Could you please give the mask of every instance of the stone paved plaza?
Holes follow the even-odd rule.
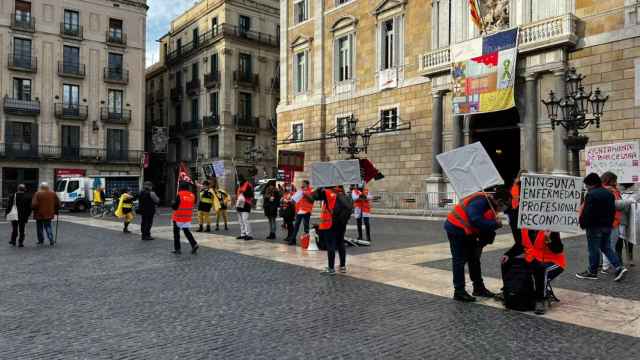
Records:
[[[592,296],[588,284],[576,282],[571,272],[580,266],[571,267],[556,284],[562,301],[544,317],[504,310],[494,303],[462,304],[450,300],[450,279],[443,235],[436,221],[377,219],[379,225],[404,224],[408,232],[424,226],[424,239],[403,240],[402,229],[395,229],[397,236],[384,235],[389,230],[382,230],[376,247],[351,251],[349,276],[324,277],[317,272],[325,262],[325,253],[313,253],[271,242],[241,242],[232,238],[238,226],[232,225],[230,236],[196,235],[203,248],[197,255],[172,256],[169,227],[160,221],[155,230],[156,242],[140,242],[138,235],[125,235],[118,231],[119,224],[110,221],[64,216],[61,222],[59,244],[55,248],[35,246],[31,239],[23,250],[0,245],[0,270],[4,275],[0,287],[0,359],[516,359],[636,359],[640,358],[639,306],[640,280],[635,268],[620,286],[604,279],[594,284]],[[487,277],[497,277],[495,259],[502,243],[500,239],[484,258]],[[582,257],[579,238],[567,241],[570,252]],[[589,311],[580,295],[608,303],[596,305]],[[0,231],[6,235],[10,226],[0,223]],[[30,224],[28,237],[34,238],[34,224]],[[258,222],[255,227],[259,230],[266,224]],[[583,261],[570,256],[570,262]],[[585,321],[585,312],[593,318]]]

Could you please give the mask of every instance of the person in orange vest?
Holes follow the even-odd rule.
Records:
[[[502,226],[496,217],[496,212],[504,211],[507,207],[507,194],[500,194],[492,195],[484,193],[474,193],[459,202],[448,215],[444,225],[450,244],[452,259],[454,294],[454,300],[466,302],[472,302],[476,300],[475,296],[492,298],[496,295],[485,287],[482,276],[480,259],[485,242],[480,240],[488,236],[495,235],[495,231]],[[469,295],[465,288],[465,264],[468,264],[470,277],[473,283],[473,296]]]
[[[364,186],[360,187],[354,186],[352,190],[352,199],[354,203],[355,216],[357,221],[358,240],[362,240],[363,236],[362,231],[362,226],[364,221],[367,242],[371,242],[370,229],[371,197],[368,191]]]
[[[254,192],[253,187],[250,182],[245,179],[243,175],[238,175],[238,181],[240,185],[236,192],[237,199],[236,208],[241,230],[241,235],[236,239],[249,240],[253,240],[250,222],[249,223],[249,218],[253,203],[254,197]]]
[[[199,248],[199,246],[195,240],[190,230],[193,216],[193,210],[196,200],[195,195],[190,191],[188,183],[184,182],[179,184],[179,191],[172,205],[173,213],[172,218],[173,224],[174,246],[173,254],[181,254],[180,237],[180,231],[182,230],[187,238],[192,248],[191,253],[196,254]]]
[[[297,236],[301,223],[303,223],[305,235],[309,233],[309,228],[310,220],[313,209],[313,190],[308,180],[303,180],[301,189],[297,192],[295,194],[292,199],[295,203],[296,211],[296,216],[294,228],[292,236],[288,238],[289,245],[295,245]]]
[[[511,201],[510,205],[506,212],[509,220],[509,224],[515,243],[517,244],[521,243],[521,234],[518,228],[517,228],[519,212],[520,189],[521,187],[521,176],[527,172],[524,170],[520,170],[517,176],[514,180],[514,182],[510,189]]]
[[[608,190],[613,194],[616,201],[622,200],[622,196],[621,192],[618,188],[617,175],[611,172],[605,172],[601,177],[603,187]],[[616,245],[620,236],[620,226],[623,213],[621,210],[616,209],[614,217],[610,239],[611,247],[615,249]],[[607,257],[601,255],[602,259],[602,267],[601,272],[606,275],[610,270],[611,264]],[[621,263],[623,263],[621,253],[616,253],[620,259]]]
[[[550,282],[563,272],[566,267],[566,258],[564,254],[564,250],[559,233],[524,229],[521,229],[522,247],[510,249],[500,260],[503,265],[507,264],[511,259],[523,257],[529,266],[534,276],[534,284],[536,300],[535,313],[541,315],[546,312],[547,287]]]
[[[313,200],[322,201],[322,205],[320,217],[319,232],[320,241],[327,247],[328,263],[328,267],[323,270],[322,274],[332,276],[336,274],[335,267],[335,255],[337,250],[339,254],[340,267],[339,268],[340,273],[346,273],[346,249],[344,240],[347,224],[334,221],[334,212],[339,196],[345,196],[343,187],[339,186],[337,187],[330,187],[316,190],[313,194]]]

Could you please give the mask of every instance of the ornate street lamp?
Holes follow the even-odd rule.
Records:
[[[548,99],[541,101],[546,107],[551,126],[554,131],[558,124],[569,132],[564,142],[568,149],[572,151],[573,162],[572,166],[574,175],[579,177],[580,169],[579,152],[585,148],[589,138],[580,134],[580,130],[583,130],[594,124],[599,128],[601,119],[606,101],[608,100],[608,96],[603,96],[598,87],[593,93],[587,93],[582,85],[583,75],[576,73],[575,67],[568,70],[565,78],[567,95],[562,99],[556,98],[554,92],[550,90]],[[559,119],[558,108],[562,116]]]

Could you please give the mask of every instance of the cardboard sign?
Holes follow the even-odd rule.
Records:
[[[544,230],[575,233],[580,231],[578,213],[583,187],[582,178],[576,177],[528,174],[524,174],[521,178],[521,186],[518,225],[519,229],[525,228],[531,230]]]
[[[363,183],[360,174],[359,160],[338,160],[340,161],[322,162],[311,163],[311,179],[310,181],[313,187],[328,187],[344,185],[359,184]]]
[[[436,156],[437,159],[452,185],[459,198],[463,198],[472,194],[490,187],[505,184],[488,154],[480,142],[477,142],[472,144],[449,151]]]
[[[638,142],[626,142],[624,143],[618,143],[587,147],[585,150],[586,166],[586,172],[589,173],[593,172],[601,175],[605,172],[610,171],[618,176],[618,183],[635,183],[640,181],[640,147]]]

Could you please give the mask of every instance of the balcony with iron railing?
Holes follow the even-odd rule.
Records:
[[[199,94],[200,92],[201,86],[201,82],[199,78],[195,78],[186,83],[186,91],[187,95],[191,96],[195,96]]]
[[[127,45],[127,34],[123,31],[120,29],[112,29],[106,31],[106,42],[108,45],[115,46],[123,47]]]
[[[76,104],[54,103],[54,114],[57,119],[68,120],[74,120],[83,121],[87,120],[88,116],[88,106],[84,105]]]
[[[219,87],[220,83],[220,72],[218,71],[213,71],[213,72],[205,74],[204,79],[204,83],[206,88],[215,88]]]
[[[104,80],[106,83],[110,83],[123,85],[127,85],[129,81],[129,71],[125,70],[121,67],[104,67]]]
[[[577,42],[576,18],[572,13],[545,19],[520,26],[518,38],[519,45],[518,49],[519,53],[524,53],[557,47],[568,46],[568,47],[575,46]],[[424,75],[431,75],[449,71],[452,59],[450,47],[433,50],[419,56],[419,71]]]
[[[20,115],[31,116],[40,114],[40,100],[27,100],[12,98],[5,96],[3,100],[3,107],[6,114]]]
[[[0,159],[8,161],[12,160],[17,161],[31,160],[38,161],[53,161],[51,160],[91,163],[103,163],[105,162],[129,164],[140,164],[143,156],[143,151],[138,150],[118,149],[93,148],[77,146],[66,146],[44,145],[25,143],[0,143]]]
[[[86,68],[85,64],[81,64],[76,62],[58,61],[58,75],[62,77],[80,78],[79,79],[85,78],[86,74]]]
[[[234,84],[237,86],[251,88],[257,88],[259,85],[259,75],[257,74],[248,73],[244,71],[237,70],[233,72],[233,76]]]
[[[273,35],[249,30],[245,30],[237,26],[228,24],[221,24],[215,28],[199,36],[197,40],[187,43],[176,49],[169,51],[166,56],[167,63],[173,63],[184,60],[193,54],[197,50],[207,46],[216,41],[224,37],[233,37],[263,45],[274,47],[279,47],[279,35]]]
[[[211,114],[211,115],[203,117],[203,128],[206,129],[210,130],[217,129],[220,125],[220,119],[218,115],[216,114]]]
[[[102,107],[100,115],[101,115],[101,120],[106,123],[113,124],[118,124],[125,125],[131,123],[131,110],[119,110],[111,109],[107,107]]]
[[[238,115],[234,115],[234,125],[239,131],[248,132],[257,132],[259,125],[259,119],[256,117],[240,114],[236,114]]]
[[[183,100],[184,96],[184,92],[182,86],[177,86],[175,87],[170,89],[170,97],[173,102],[179,102]]]
[[[31,13],[12,13],[11,18],[11,29],[13,30],[20,31],[35,32],[35,28],[36,22],[35,18],[33,17]]]
[[[67,38],[74,40],[83,40],[84,28],[78,24],[69,23],[61,22],[60,25],[60,33],[62,37]]]
[[[34,73],[37,72],[37,58],[31,54],[19,53],[9,53],[8,58],[8,67],[10,70],[28,72]]]

